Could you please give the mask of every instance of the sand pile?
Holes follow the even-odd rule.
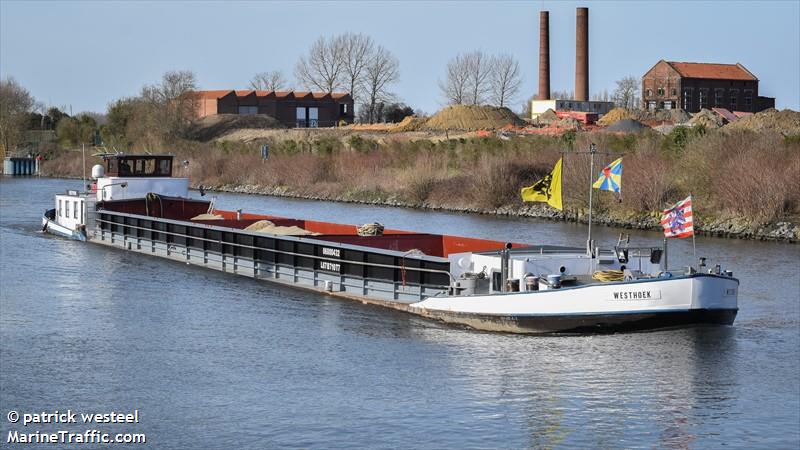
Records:
[[[580,122],[576,119],[572,117],[564,117],[554,124],[555,127],[561,129],[580,129]]]
[[[237,130],[246,129],[268,129],[283,128],[285,127],[272,116],[260,114],[252,115],[226,114],[218,114],[204,117],[192,123],[188,131],[189,138],[201,141],[209,141],[220,137],[226,134]]]
[[[618,108],[613,109],[598,120],[598,124],[606,126],[611,125],[623,119],[631,119],[643,122],[669,122],[675,124],[687,123],[691,117],[688,113],[681,109],[660,110],[654,111],[634,109]]]
[[[268,220],[260,220],[252,224],[245,228],[246,231],[275,235],[290,236],[319,235],[319,233],[314,233],[296,226],[284,227],[286,226],[278,226]]]
[[[422,128],[425,124],[427,120],[425,118],[414,116],[406,116],[402,121],[388,131],[395,132],[399,132],[416,131]]]
[[[611,125],[621,120],[626,119],[632,119],[636,118],[633,111],[625,108],[618,107],[611,110],[598,120],[597,124],[605,126]]]
[[[702,126],[708,129],[715,129],[719,128],[723,125],[723,121],[722,117],[710,110],[703,108],[690,119],[688,123],[692,126]]]
[[[787,109],[781,111],[771,108],[749,116],[743,117],[723,128],[723,130],[731,131],[736,130],[766,131],[777,132],[786,136],[793,135],[800,135],[800,112],[794,111]]]
[[[633,119],[623,119],[618,121],[612,125],[605,128],[606,131],[613,132],[629,133],[636,132],[649,128],[641,122]]]
[[[510,124],[516,126],[522,126],[526,123],[506,107],[501,108],[489,106],[465,105],[454,105],[445,108],[433,116],[425,123],[424,128],[434,130],[460,130],[471,131],[483,129],[498,129],[506,126]]]
[[[223,216],[214,214],[201,214],[191,218],[190,220],[223,220]]]
[[[556,113],[551,109],[547,109],[544,113],[540,114],[535,120],[535,124],[549,125],[558,122],[560,119]]]

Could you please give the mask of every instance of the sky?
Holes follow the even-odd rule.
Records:
[[[590,95],[615,89],[615,81],[629,75],[640,77],[659,60],[726,63],[742,63],[760,79],[760,95],[776,97],[776,108],[800,110],[800,1],[640,1],[296,1],[217,1],[0,1],[0,77],[17,79],[40,103],[80,111],[104,112],[112,100],[136,95],[144,84],[156,83],[168,70],[190,70],[196,73],[200,89],[245,89],[255,73],[280,69],[291,81],[297,57],[305,54],[318,37],[350,32],[367,34],[400,59],[400,80],[390,89],[400,101],[427,113],[436,112],[444,103],[437,82],[443,78],[447,61],[460,53],[479,50],[492,54],[509,53],[519,62],[523,76],[522,91],[511,108],[520,111],[524,100],[536,93],[538,80],[539,10],[550,10],[551,90],[574,90],[575,50],[575,7],[589,6]]]

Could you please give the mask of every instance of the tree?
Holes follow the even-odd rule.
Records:
[[[447,104],[452,105],[459,105],[467,103],[467,97],[469,74],[469,68],[467,60],[465,56],[459,54],[448,62],[446,70],[446,76],[444,81],[439,81],[439,87],[444,98]]]
[[[379,119],[381,115],[379,110],[383,108],[378,106],[388,101],[393,97],[388,89],[389,85],[397,81],[399,77],[399,63],[396,57],[390,52],[381,46],[378,46],[370,58],[364,69],[364,101],[363,103],[367,110],[368,123],[373,123]]]
[[[4,80],[0,80],[0,144],[2,144],[2,153],[6,154],[18,145],[21,140],[29,119],[28,113],[31,111],[34,105],[34,100],[28,91],[13,79],[9,77]]]
[[[319,37],[312,46],[307,57],[300,57],[295,68],[295,75],[298,81],[310,90],[318,90],[324,92],[332,92],[342,87],[342,80],[345,69],[344,54],[345,50],[342,39],[333,37],[329,38]]]
[[[518,62],[509,54],[502,54],[492,59],[491,65],[490,96],[491,101],[495,106],[503,107],[512,102],[516,97],[522,84],[522,80]]]
[[[616,81],[616,88],[613,95],[614,100],[617,106],[631,109],[637,105],[638,101],[637,96],[639,92],[640,80],[634,76],[628,76]]]
[[[151,126],[160,131],[162,135],[171,138],[181,137],[191,122],[196,116],[196,98],[194,93],[197,89],[196,76],[192,71],[169,71],[164,74],[159,84],[144,86],[140,95],[141,99],[147,107]]]
[[[277,70],[272,71],[257,73],[250,81],[250,87],[255,90],[276,91],[286,90],[287,82],[282,72]]]
[[[82,144],[89,144],[93,143],[95,134],[97,129],[97,123],[90,115],[82,114],[75,118],[71,117],[65,118],[60,121],[56,129],[56,134],[59,141],[62,145],[78,147]]]
[[[492,70],[492,58],[488,56],[481,51],[475,51],[466,55],[466,61],[468,69],[468,76],[467,80],[469,93],[468,100],[471,105],[479,105],[484,103],[489,90]]]
[[[399,123],[405,118],[409,116],[413,116],[415,113],[413,109],[409,106],[403,103],[393,103],[388,105],[384,108],[382,121],[386,122]]]
[[[367,67],[371,61],[381,49],[380,47],[376,50],[375,45],[371,37],[360,34],[348,33],[336,38],[339,41],[338,45],[342,47],[343,69],[343,76],[345,87],[348,91],[355,102],[359,100],[361,95],[361,91],[367,75]]]

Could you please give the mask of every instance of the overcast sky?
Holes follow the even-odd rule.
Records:
[[[155,83],[167,70],[186,69],[196,72],[201,89],[244,89],[255,72],[281,69],[292,81],[295,62],[318,36],[348,32],[365,33],[395,54],[400,61],[401,79],[392,89],[399,100],[431,114],[443,105],[437,82],[442,78],[447,60],[461,52],[479,49],[489,53],[511,53],[520,63],[524,78],[522,91],[512,108],[519,111],[523,100],[536,92],[538,68],[538,11],[550,10],[552,90],[574,90],[575,7],[590,7],[590,94],[614,89],[614,81],[628,75],[641,76],[660,59],[697,62],[742,63],[760,79],[760,95],[776,97],[776,107],[800,110],[800,1],[711,1],[707,2],[515,1],[497,2],[483,1],[245,2],[118,2],[87,1],[29,2],[1,0],[0,5],[0,77],[14,77],[41,102],[78,111],[104,112],[108,103],[122,97],[136,95],[144,84]]]

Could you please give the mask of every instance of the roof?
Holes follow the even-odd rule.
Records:
[[[736,80],[757,81],[758,79],[749,71],[739,63],[733,64],[701,63],[687,62],[680,62],[666,61],[671,66],[684,78],[709,79]]]
[[[281,98],[289,97],[302,98],[310,96],[315,99],[321,99],[329,96],[336,100],[345,98],[350,96],[350,93],[338,92],[331,93],[300,91],[276,91],[254,90],[208,90],[204,91],[195,91],[194,93],[197,97],[205,99],[218,99],[226,96],[232,93],[239,98],[249,96],[254,94],[258,97],[262,97],[273,96]]]

